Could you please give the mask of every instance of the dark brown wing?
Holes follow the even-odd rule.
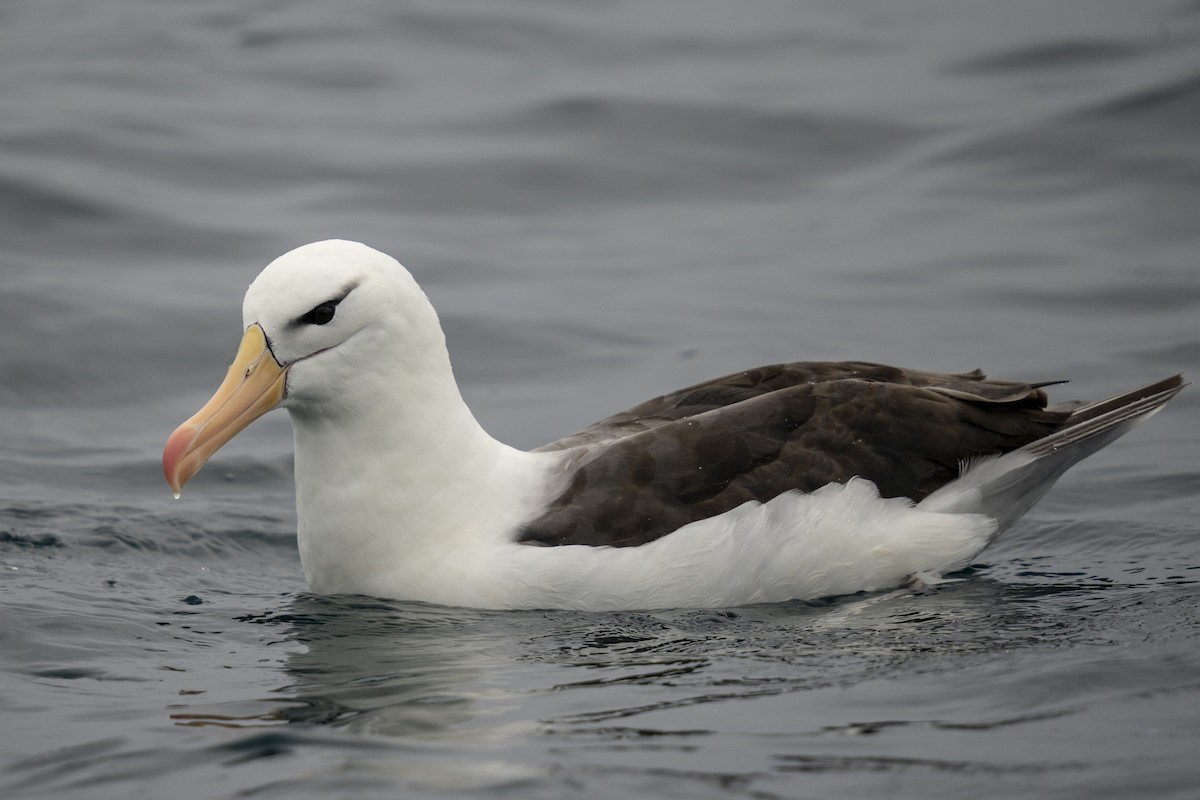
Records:
[[[749,500],[766,501],[788,490],[809,491],[857,476],[874,481],[883,496],[920,499],[957,476],[962,461],[1014,449],[1056,430],[1069,413],[1045,409],[1046,395],[1034,385],[985,380],[981,372],[945,376],[855,362],[780,364],[730,376],[657,398],[542,449],[568,450],[563,487],[550,502],[545,513],[522,528],[518,541],[546,545],[574,544],[632,546],[652,541],[693,521],[721,514]]]
[[[980,370],[959,374],[942,374],[903,369],[867,362],[795,362],[765,366],[720,377],[657,397],[595,423],[580,431],[541,447],[538,451],[551,451],[612,441],[676,420],[736,404],[755,397],[798,385],[848,379],[936,388],[944,394],[993,403],[1044,406],[1046,399],[1043,392],[1032,391],[1045,384],[1032,385],[1016,382],[987,380]]]

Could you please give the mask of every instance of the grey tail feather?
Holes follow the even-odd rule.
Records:
[[[1074,410],[1066,425],[1075,425],[1118,409],[1130,407],[1138,403],[1147,402],[1155,408],[1163,405],[1189,384],[1183,380],[1182,375],[1175,375],[1144,387],[1104,400],[1080,406]]]
[[[1076,408],[1058,431],[1002,456],[981,461],[967,468],[961,477],[930,495],[919,505],[930,510],[957,513],[980,513],[997,519],[997,534],[1020,518],[1054,483],[1070,467],[1104,447],[1159,410],[1187,385],[1179,374],[1141,388]]]

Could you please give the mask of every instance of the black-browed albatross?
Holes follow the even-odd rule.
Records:
[[[228,375],[211,401],[170,436],[162,456],[166,479],[176,495],[214,452],[250,422],[276,406],[287,407],[293,421],[299,548],[305,574],[314,593],[352,593],[482,608],[634,609],[731,606],[881,590],[965,567],[996,535],[1022,515],[1064,471],[1157,411],[1185,385],[1179,375],[1087,406],[1048,407],[1043,385],[989,380],[981,373],[937,374],[859,362],[782,364],[749,370],[663,395],[529,453],[493,440],[478,424],[459,394],[437,314],[409,272],[391,257],[358,243],[333,240],[301,246],[272,262],[250,285],[243,306],[244,337]]]

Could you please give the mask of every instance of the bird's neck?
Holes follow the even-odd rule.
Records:
[[[296,486],[300,553],[311,589],[324,593],[371,593],[376,581],[420,583],[448,558],[479,551],[482,544],[507,534],[521,522],[521,511],[540,490],[543,458],[500,444],[482,429],[461,397],[446,359],[405,369],[403,375],[377,376],[376,391],[356,393],[366,401],[337,413],[306,414],[303,409],[291,409],[295,436]],[[422,600],[430,593],[416,588],[411,596]]]

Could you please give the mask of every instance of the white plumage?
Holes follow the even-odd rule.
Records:
[[[1081,423],[1079,435],[1038,451],[1035,443],[987,460],[916,503],[904,497],[881,498],[873,482],[857,477],[808,492],[784,491],[763,502],[749,501],[636,546],[540,545],[519,541],[522,526],[539,516],[571,477],[582,452],[572,447],[523,453],[493,439],[480,427],[460,396],[436,313],[409,273],[393,259],[356,242],[327,241],[304,246],[277,259],[251,284],[242,310],[248,338],[215,401],[172,435],[163,457],[168,479],[177,490],[228,437],[275,404],[289,409],[294,425],[299,551],[309,585],[315,593],[355,593],[473,607],[602,609],[731,606],[895,588],[916,575],[962,569],[1068,467],[1161,407],[1183,384],[1171,379],[1134,398]],[[633,489],[613,487],[613,503]]]

